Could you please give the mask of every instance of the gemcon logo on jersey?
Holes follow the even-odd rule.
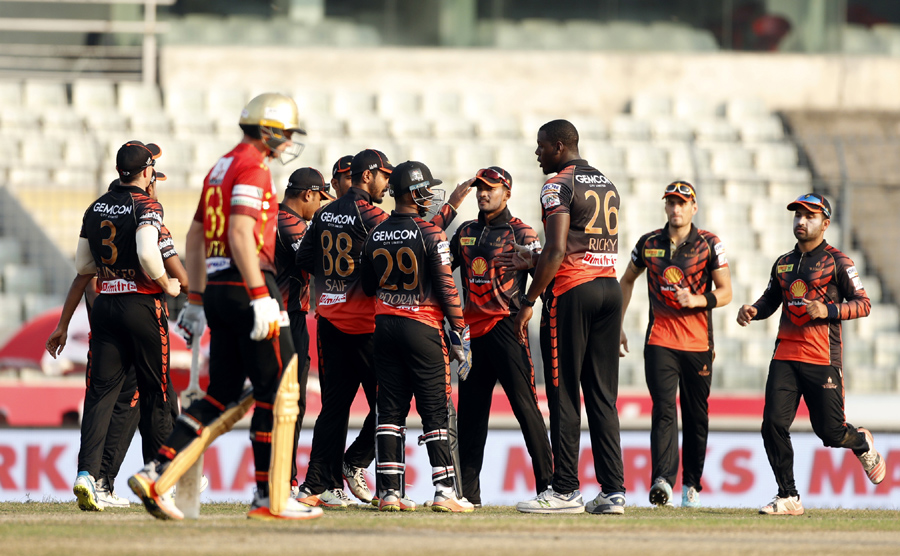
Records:
[[[418,230],[407,230],[403,229],[404,230],[377,231],[372,234],[373,241],[382,242],[386,241],[401,240],[414,239],[418,237]]]
[[[604,176],[600,174],[577,174],[575,177],[575,181],[582,184],[595,185],[611,185],[610,180]]]
[[[354,216],[340,214],[336,214],[328,212],[322,212],[320,215],[321,220],[326,223],[335,224],[345,224],[354,225],[356,217]]]

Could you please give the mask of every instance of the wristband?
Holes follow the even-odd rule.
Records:
[[[203,305],[203,298],[202,300],[203,292],[189,291],[188,296],[188,303],[196,305]]]
[[[717,299],[713,292],[707,292],[703,294],[703,295],[706,300],[707,305],[705,306],[709,309],[715,308],[717,305]]]
[[[269,297],[269,292],[267,286],[265,285],[249,289],[249,293],[251,300],[254,300],[266,297]]]
[[[522,293],[519,298],[520,304],[521,306],[526,307],[533,308],[536,302],[537,301],[529,301],[526,294]]]

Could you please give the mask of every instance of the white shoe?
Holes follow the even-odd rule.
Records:
[[[288,498],[282,511],[279,515],[273,515],[270,511],[270,501],[268,497],[261,497],[256,493],[247,516],[250,519],[273,520],[305,520],[318,518],[322,516],[323,512],[321,508],[317,508],[309,507],[292,498]]]
[[[447,491],[437,490],[435,494],[433,502],[430,507],[436,512],[469,513],[474,511],[475,506],[464,497],[459,498],[452,489]]]
[[[869,430],[862,428],[858,428],[858,431],[864,434],[868,443],[869,450],[858,457],[870,481],[874,484],[879,484],[884,480],[886,473],[886,465],[883,458],[879,452],[875,449],[873,436]]]
[[[99,504],[102,508],[126,508],[130,506],[129,500],[116,495],[115,492],[109,489],[105,479],[102,478],[96,481],[95,485],[97,500]]]
[[[365,469],[358,467],[353,467],[343,463],[342,470],[343,477],[347,484],[352,494],[364,503],[370,503],[374,496],[368,485],[365,476]]]
[[[771,502],[759,510],[759,514],[772,515],[803,515],[804,509],[800,501],[799,496],[780,497],[776,495]]]
[[[576,490],[570,493],[555,493],[552,487],[548,487],[545,491],[541,493],[532,499],[518,503],[516,507],[517,510],[524,513],[583,513],[585,508],[580,491]]]
[[[103,511],[103,507],[99,503],[96,490],[95,479],[86,471],[82,471],[78,473],[75,483],[73,486],[73,493],[76,495],[78,507],[83,511]]]
[[[336,489],[327,490],[319,495],[319,501],[321,506],[328,508],[345,508],[350,505],[351,501],[348,495],[341,489],[336,488]]]
[[[585,510],[592,514],[612,514],[619,515],[624,514],[625,510],[626,498],[624,493],[620,492],[605,494],[602,491],[597,497],[585,505]]]
[[[171,490],[161,495],[157,494],[155,482],[159,477],[157,470],[157,462],[152,461],[129,479],[128,484],[132,491],[143,503],[146,510],[159,520],[183,520],[184,516],[174,503],[174,499],[171,495]]]
[[[379,495],[378,511],[415,511],[417,507],[416,503],[410,499],[400,494],[400,491],[388,489]]]

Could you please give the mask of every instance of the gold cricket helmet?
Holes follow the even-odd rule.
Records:
[[[306,133],[300,126],[298,109],[295,102],[288,96],[277,93],[264,93],[253,98],[242,111],[239,124],[243,126],[259,126],[261,138],[271,151],[270,156],[278,156],[282,164],[286,164],[299,156],[305,146],[302,140]],[[292,143],[279,152],[279,147],[286,142]]]

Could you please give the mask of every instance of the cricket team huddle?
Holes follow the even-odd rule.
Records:
[[[117,180],[86,210],[76,253],[76,275],[47,348],[54,357],[65,345],[69,321],[84,295],[90,311],[91,341],[75,493],[80,509],[94,511],[129,505],[114,493],[114,480],[136,429],[140,428],[145,466],[127,480],[150,514],[160,519],[185,519],[177,500],[196,499],[203,484],[178,483],[209,445],[253,407],[249,428],[257,485],[248,518],[305,520],[350,503],[344,484],[356,498],[383,511],[415,511],[418,506],[405,493],[406,422],[414,395],[436,492],[424,505],[441,512],[471,512],[482,505],[479,477],[483,462],[492,394],[498,380],[519,423],[533,466],[537,496],[516,505],[518,512],[624,514],[626,500],[617,408],[619,360],[629,349],[622,325],[638,277],[646,270],[651,315],[644,344],[645,375],[652,402],[650,503],[672,507],[679,466],[676,394],[680,391],[683,431],[681,507],[699,507],[709,422],[708,407],[714,356],[711,311],[733,299],[728,261],[721,239],[691,223],[698,210],[698,191],[685,180],[660,187],[668,223],[641,236],[620,279],[616,274],[621,200],[614,184],[578,154],[578,131],[567,120],[552,120],[538,129],[535,156],[547,179],[540,192],[544,238],[508,210],[514,177],[498,165],[481,169],[445,197],[440,182],[421,161],[392,164],[384,153],[370,148],[335,161],[330,182],[315,168],[293,171],[279,203],[267,162],[278,157],[285,164],[301,154],[305,134],[293,99],[268,92],[249,101],[239,119],[244,139],[217,162],[207,175],[187,237],[184,267],[176,255],[156,192],[165,175],[154,166],[163,153],[156,144],[130,141],[116,153]],[[881,483],[887,470],[869,431],[845,422],[840,321],[868,316],[871,305],[852,260],[824,240],[833,209],[821,194],[809,193],[789,203],[797,245],[773,264],[768,286],[756,303],[741,305],[736,320],[743,326],[783,310],[766,388],[761,436],[779,489],[760,514],[801,515],[804,511],[794,480],[790,428],[803,395],[813,429],[826,446],[853,450],[872,483]],[[179,412],[168,371],[167,296],[188,293],[176,327],[191,345],[210,327],[208,390]],[[316,300],[318,368],[322,399],[305,480],[299,484],[295,455],[306,404],[310,341],[307,325],[311,282]],[[587,416],[599,495],[585,503],[577,476],[582,402]],[[549,436],[538,403],[527,328],[540,297],[540,343],[550,420]],[[370,409],[357,438],[345,449],[350,407],[361,385]],[[449,241],[445,231],[472,190],[479,208],[477,219],[462,223]],[[458,409],[451,400],[451,361],[458,362]],[[396,202],[390,215],[378,207],[386,193]],[[375,460],[373,491],[364,472]],[[457,291],[451,272],[459,267],[462,292]]]

